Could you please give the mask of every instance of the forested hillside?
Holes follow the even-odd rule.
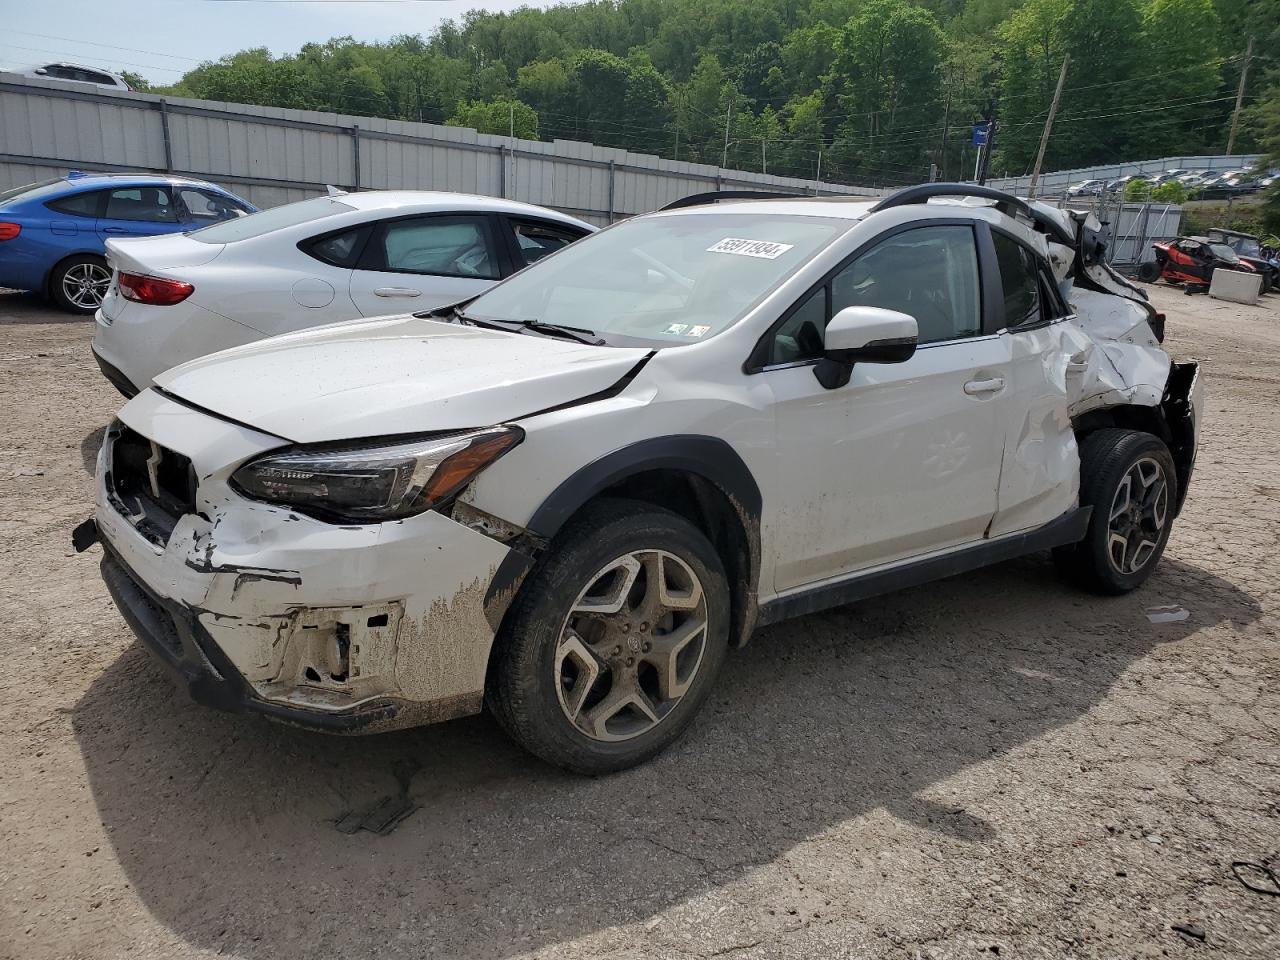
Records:
[[[999,122],[991,173],[1022,173],[1030,168],[1064,55],[1072,57],[1046,166],[1050,169],[1135,158],[1223,151],[1248,38],[1256,40],[1237,151],[1257,148],[1267,97],[1280,88],[1280,0],[723,0],[609,0],[498,14],[473,11],[425,36],[398,36],[374,45],[339,38],[275,59],[262,49],[245,50],[188,72],[170,92],[188,96],[475,126],[485,132],[583,140],[671,157],[806,177],[861,182],[918,182],[936,162],[948,178],[972,174],[971,124],[988,116]]]

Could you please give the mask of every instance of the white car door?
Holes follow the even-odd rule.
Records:
[[[1006,329],[1009,352],[1008,403],[1003,407],[1005,441],[996,515],[988,535],[994,537],[1039,527],[1063,515],[1077,504],[1079,481],[1079,461],[1073,426],[1068,411],[1071,377],[1080,375],[1072,359],[1083,337],[1068,319],[1070,313],[1040,255],[1009,234],[993,228],[991,236],[1003,294],[1002,327]]]
[[[798,304],[776,329],[761,371],[774,393],[778,466],[776,499],[770,511],[775,547],[775,589],[781,592],[867,568],[982,539],[996,510],[1003,442],[999,409],[1007,394],[1007,339],[984,328],[980,275],[974,229],[969,222],[934,223],[893,233],[875,244]],[[919,325],[919,345],[912,359],[896,364],[856,363],[847,385],[829,391],[819,384],[813,369],[827,320],[842,308],[857,304],[889,308],[912,314]]]
[[[479,294],[501,278],[503,261],[492,217],[485,214],[421,214],[378,224],[350,278],[350,295],[360,313],[365,317],[432,309]]]

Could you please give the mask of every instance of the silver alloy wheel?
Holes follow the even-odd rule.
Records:
[[[708,627],[706,598],[701,583],[689,565],[671,553],[659,550],[638,550],[615,559],[592,575],[565,618],[555,656],[555,680],[560,704],[567,719],[584,734],[598,741],[617,742],[640,736],[659,724],[687,693],[702,662]]]
[[[87,262],[73,265],[64,272],[61,282],[63,294],[69,302],[83,309],[96,309],[100,307],[110,284],[111,273],[104,265]]]
[[[1113,498],[1109,515],[1107,550],[1109,561],[1119,574],[1128,575],[1138,572],[1157,551],[1168,517],[1169,489],[1164,467],[1153,458],[1144,457],[1135,462],[1124,475]]]

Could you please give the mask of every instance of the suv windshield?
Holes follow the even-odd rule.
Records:
[[[1217,257],[1230,262],[1236,262],[1238,258],[1234,250],[1225,244],[1221,243],[1213,243],[1209,245],[1211,250]]]
[[[524,270],[469,304],[465,314],[480,320],[533,321],[595,331],[600,335],[662,346],[698,342],[724,331],[840,232],[854,226],[851,220],[779,214],[711,212],[633,219],[579,241]]]
[[[193,231],[186,235],[192,239],[213,244],[227,243],[253,238],[281,229],[352,211],[354,207],[329,197],[319,197],[276,207]]]

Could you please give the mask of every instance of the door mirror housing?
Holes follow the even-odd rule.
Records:
[[[918,325],[914,317],[897,311],[869,306],[850,306],[837,312],[828,324],[824,336],[824,358],[813,368],[819,381],[826,389],[834,389],[847,384],[853,365],[858,362],[877,363],[897,363],[906,361],[914,354],[918,339]]]

